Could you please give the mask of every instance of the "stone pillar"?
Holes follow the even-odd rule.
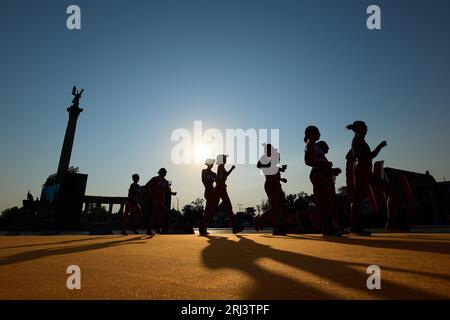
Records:
[[[76,128],[78,116],[84,110],[78,107],[72,106],[66,110],[69,112],[69,118],[64,139],[63,145],[62,149],[57,173],[58,177],[63,176],[68,170],[70,164],[70,160],[73,146]]]

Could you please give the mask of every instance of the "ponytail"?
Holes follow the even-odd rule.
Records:
[[[347,129],[351,130],[356,133],[357,132],[364,128],[367,129],[367,125],[363,121],[357,120],[358,121],[354,121],[353,123],[346,126]]]

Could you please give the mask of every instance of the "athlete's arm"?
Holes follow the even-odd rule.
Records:
[[[342,170],[339,168],[332,168],[331,171],[333,176],[337,176],[342,173]]]
[[[202,170],[202,177],[201,177],[202,179],[202,183],[206,186],[207,183],[206,172],[205,170]]]
[[[371,153],[371,155],[372,159],[377,157],[382,148],[383,148],[388,145],[387,144],[386,141],[382,141]]]
[[[257,168],[261,169],[262,168],[267,168],[271,167],[271,163],[270,161],[266,164],[261,163],[261,161],[258,161],[257,166]]]
[[[234,164],[230,169],[229,171],[224,170],[226,175],[227,178],[232,172],[235,168]]]

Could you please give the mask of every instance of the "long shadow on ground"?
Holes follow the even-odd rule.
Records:
[[[15,249],[33,247],[49,245],[55,246],[54,245],[64,244],[77,243],[87,241],[99,240],[106,239],[111,239],[107,237],[93,237],[91,236],[87,238],[80,238],[69,240],[50,242],[41,243],[29,244],[21,245],[5,247],[0,247],[0,250],[11,249]]]
[[[91,243],[87,245],[76,246],[70,247],[52,247],[48,248],[29,251],[19,253],[8,256],[0,260],[0,265],[7,265],[21,262],[34,260],[51,256],[78,253],[91,250],[95,250],[118,246],[124,245],[135,244],[145,244],[145,242],[139,240],[145,240],[150,238],[147,236],[141,236],[139,237],[131,237],[124,239],[121,236],[121,240],[117,240],[98,243]]]
[[[353,237],[330,238],[328,237],[314,237],[289,235],[290,238],[305,239],[319,241],[338,243],[347,245],[364,246],[375,248],[392,249],[406,250],[410,251],[425,252],[429,253],[430,252],[450,255],[450,246],[444,241],[438,240],[430,241],[433,239],[425,239],[428,241],[415,241],[408,238],[398,238],[390,237],[394,240],[387,240],[385,235],[379,236],[351,238]]]
[[[332,296],[318,286],[324,286],[327,281],[336,283],[343,288],[351,289],[366,294],[370,292],[373,298],[380,299],[448,299],[443,296],[383,279],[382,290],[369,291],[366,286],[367,275],[364,268],[359,263],[345,262],[311,256],[277,249],[258,243],[243,236],[238,236],[239,241],[232,241],[225,237],[210,236],[208,240],[209,244],[202,253],[203,262],[209,268],[214,269],[227,268],[242,271],[253,279],[254,285],[248,289],[245,299],[335,299],[340,297]],[[304,272],[312,274],[323,280],[316,287],[303,283],[301,278],[295,279],[263,268],[256,262],[262,258],[268,258],[278,262],[298,269]]]

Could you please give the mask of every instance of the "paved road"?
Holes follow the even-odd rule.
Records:
[[[353,236],[335,240],[316,235],[295,235],[283,237],[274,237],[269,234],[249,234],[235,235],[220,233],[207,238],[193,235],[122,236],[118,235],[108,236],[69,235],[61,236],[20,236],[0,237],[0,299],[450,299],[450,234],[413,233],[407,234],[377,234],[369,238]],[[81,290],[68,290],[66,286],[66,268],[70,265],[78,265],[81,269]],[[366,272],[368,265],[378,265],[381,269],[381,290],[368,290],[366,286],[368,276]]]

